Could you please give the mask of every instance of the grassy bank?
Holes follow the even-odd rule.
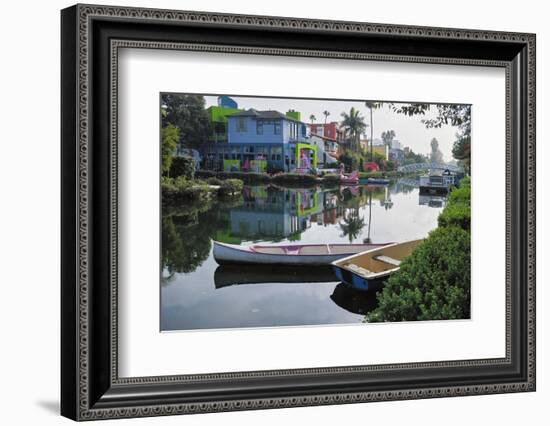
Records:
[[[438,218],[438,225],[410,256],[403,261],[399,271],[390,276],[383,289],[377,296],[380,305],[366,316],[366,321],[371,322],[430,320],[465,319],[470,318],[471,253],[470,246],[470,178],[464,178],[457,189],[451,192],[447,205]]]

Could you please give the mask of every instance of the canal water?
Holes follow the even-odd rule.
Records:
[[[333,189],[314,188],[302,189],[267,186],[246,186],[241,197],[235,200],[205,202],[195,205],[163,206],[162,232],[161,331],[250,327],[296,326],[311,325],[361,323],[369,311],[376,307],[376,294],[351,288],[337,281],[330,269],[317,267],[300,268],[236,266],[219,266],[212,256],[212,240],[245,245],[253,243],[359,243],[370,241],[374,243],[397,242],[424,237],[437,226],[437,217],[446,202],[444,198],[419,195],[419,189],[397,180],[387,186],[363,186]]]

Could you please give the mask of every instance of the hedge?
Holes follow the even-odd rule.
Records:
[[[193,158],[184,156],[185,157],[173,157],[170,169],[169,176],[175,178],[182,176],[188,179],[193,179],[195,172],[195,163]]]

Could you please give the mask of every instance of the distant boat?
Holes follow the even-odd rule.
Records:
[[[359,174],[357,171],[353,171],[350,175],[346,175],[342,173],[340,176],[340,182],[341,184],[350,185],[355,185],[359,183]]]
[[[214,247],[213,252],[214,258],[218,264],[259,264],[294,265],[329,265],[333,262],[351,255],[386,246],[391,243],[377,244],[368,243],[358,244],[301,244],[273,245],[257,244],[246,246],[235,245],[214,241]]]
[[[367,178],[366,181],[367,184],[384,185],[386,185],[390,183],[390,180],[385,178]]]
[[[391,244],[380,248],[376,248],[338,260],[332,263],[337,278],[357,289],[370,290],[375,290],[380,288],[383,284],[383,280],[400,268],[401,261],[412,253],[413,251],[423,240],[415,240],[407,242]]]

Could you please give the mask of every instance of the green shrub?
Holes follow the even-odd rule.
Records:
[[[212,191],[208,185],[204,182],[199,180],[190,180],[183,176],[180,176],[176,178],[162,178],[161,183],[162,201],[165,202],[196,200],[209,196]]]
[[[218,193],[221,196],[227,196],[240,195],[242,191],[244,185],[242,180],[238,179],[229,179],[222,181]]]
[[[181,176],[185,177],[188,179],[193,179],[195,172],[195,163],[192,157],[184,156],[182,157],[174,157],[171,164],[170,169],[169,176],[175,178]]]
[[[209,177],[206,181],[209,185],[213,185],[218,186],[222,184],[222,181],[216,177]]]
[[[344,153],[339,157],[339,161],[345,165],[346,171],[350,172],[348,171],[358,170],[361,163],[361,158],[359,154],[351,152],[352,151],[348,151]]]
[[[471,223],[471,195],[470,178],[464,178],[460,183],[459,187],[451,191],[447,205],[438,217],[438,223],[440,227],[453,226],[457,226],[469,232]]]
[[[402,262],[399,270],[390,276],[381,292],[377,295],[379,306],[367,315],[366,320],[370,322],[427,320],[470,319],[470,233],[456,226],[439,227],[431,232],[427,239],[420,244],[409,257]]]
[[[239,179],[246,183],[254,183],[269,182],[270,178],[267,174],[251,172],[219,172],[216,176],[220,179]]]

